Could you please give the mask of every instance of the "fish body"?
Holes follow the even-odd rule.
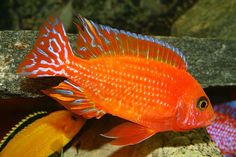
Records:
[[[70,79],[75,81],[74,83],[83,88],[84,93],[86,93],[87,99],[91,100],[95,105],[100,107],[105,112],[127,119],[131,121],[148,127],[154,129],[158,129],[161,127],[155,123],[158,120],[165,120],[162,118],[168,118],[168,121],[173,121],[169,124],[176,124],[174,116],[176,112],[176,108],[179,97],[184,94],[183,93],[186,87],[181,85],[185,84],[192,86],[195,82],[189,74],[184,70],[180,70],[169,65],[163,63],[135,57],[116,57],[103,57],[85,62],[84,64],[80,61],[76,61],[80,63],[80,67],[74,68],[69,75]],[[68,72],[72,67],[73,66],[68,66]],[[169,129],[171,130],[171,125]]]
[[[214,107],[216,118],[213,124],[207,127],[207,130],[210,135],[212,139],[220,149],[222,152],[222,153],[227,155],[228,156],[236,156],[236,101],[231,101],[233,102],[230,102],[214,106]]]
[[[73,53],[63,28],[63,26],[59,20],[51,19],[45,23],[40,30],[40,34],[31,53],[29,53],[19,67],[18,72],[29,77],[58,76],[62,76],[68,79],[57,86],[42,92],[55,99],[60,103],[73,112],[86,118],[100,117],[107,113],[126,119],[131,122],[124,123],[103,135],[114,139],[113,144],[122,145],[126,145],[138,143],[158,132],[171,130],[176,131],[182,131],[209,125],[214,118],[214,113],[209,100],[205,93],[199,84],[187,71],[187,63],[182,53],[178,50],[154,38],[124,31],[120,31],[110,27],[96,24],[84,18],[79,18],[81,25],[77,24],[79,32],[77,43],[77,53]]]

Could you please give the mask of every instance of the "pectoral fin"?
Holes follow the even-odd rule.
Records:
[[[104,115],[105,113],[104,111],[96,108],[96,105],[87,98],[82,89],[71,82],[67,80],[65,80],[65,81],[59,84],[58,86],[50,88],[51,89],[43,90],[42,92],[47,95],[51,97],[57,101],[65,107],[78,115],[79,115],[87,119],[89,119],[95,117],[98,119]]]
[[[113,145],[118,145],[122,146],[133,145],[141,142],[155,134],[156,132],[150,129],[140,125],[134,123],[128,122],[126,122],[112,129],[108,132],[104,134],[101,135],[108,138],[113,138],[114,140],[110,143]]]

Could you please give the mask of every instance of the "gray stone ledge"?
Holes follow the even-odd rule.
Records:
[[[232,86],[236,85],[236,41],[232,40],[206,39],[200,38],[180,37],[182,38],[170,37],[158,37],[161,39],[178,48],[186,54],[187,60],[189,64],[189,70],[204,87],[215,86]],[[54,81],[47,81],[39,79],[37,81],[27,80],[24,78],[20,78],[16,73],[17,66],[32,47],[36,38],[37,32],[33,31],[0,31],[0,91],[1,95],[0,98],[6,98],[14,96],[29,97],[38,97],[42,95],[36,92],[38,87],[40,89],[37,85],[43,85],[47,86],[51,82],[56,82]],[[75,44],[76,35],[69,34],[69,37],[71,41],[73,48]]]

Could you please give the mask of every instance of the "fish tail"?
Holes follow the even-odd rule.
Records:
[[[53,76],[65,76],[67,75],[65,69],[66,65],[67,66],[74,55],[71,48],[67,37],[62,23],[60,20],[52,17],[51,17],[46,21],[45,21],[43,26],[41,26],[38,37],[37,38],[34,46],[30,53],[26,55],[24,61],[20,64],[18,69],[17,72],[24,76],[30,77],[32,78],[36,77]]]

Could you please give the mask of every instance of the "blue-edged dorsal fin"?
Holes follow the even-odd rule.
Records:
[[[116,29],[108,26],[95,24],[94,22],[83,17],[79,16],[78,18],[80,22],[75,24],[79,31],[77,42],[77,47],[76,49],[79,57],[86,59],[95,58],[101,56],[131,56],[144,57],[148,59],[160,61],[164,63],[169,64],[175,67],[182,69],[187,69],[187,63],[185,58],[182,52],[166,43],[157,39],[157,38],[145,35],[138,34]]]

